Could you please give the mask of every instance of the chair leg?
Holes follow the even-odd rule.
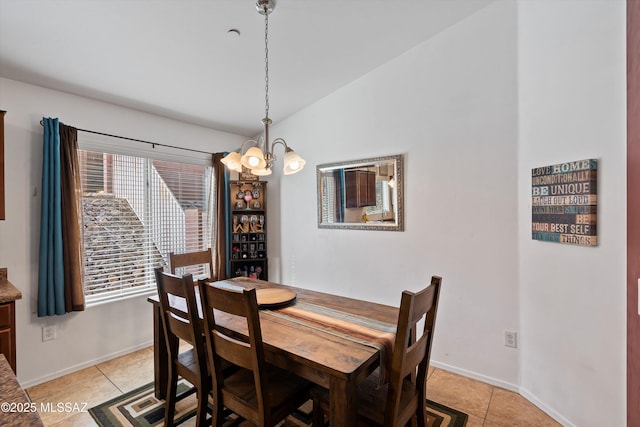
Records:
[[[224,421],[224,406],[220,403],[221,401],[220,396],[212,396],[213,400],[214,400],[213,404],[212,419],[212,427],[222,426]]]
[[[418,408],[417,412],[417,416],[414,415],[411,420],[412,422],[412,426],[418,425],[419,426],[428,426],[427,422],[426,401],[424,401],[422,408]]]
[[[166,401],[165,406],[165,412],[164,425],[167,427],[173,427],[174,423],[175,410],[177,394],[177,375],[171,366],[169,369],[169,379],[167,387]]]
[[[314,397],[313,399],[312,422],[313,427],[324,427],[325,423],[325,419],[324,412],[318,399]]]
[[[202,384],[197,390],[197,400],[198,402],[197,407],[196,426],[201,427],[206,427],[206,423],[208,403],[208,391]]]

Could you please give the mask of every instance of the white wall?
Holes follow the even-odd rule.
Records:
[[[176,145],[213,152],[234,149],[243,141],[242,137],[187,124],[63,93],[0,78],[0,109],[7,110],[5,118],[5,151],[6,221],[0,221],[0,267],[8,267],[10,280],[22,293],[24,299],[16,301],[17,343],[17,369],[19,382],[26,387],[151,344],[152,340],[152,324],[151,307],[144,297],[89,308],[82,312],[39,319],[34,313],[37,293],[40,196],[42,152],[42,128],[39,123],[42,117],[57,117],[72,126],[171,145]],[[46,324],[55,324],[57,328],[57,339],[45,342],[41,341],[41,327]],[[33,196],[34,188],[38,195]]]
[[[403,289],[417,290],[427,285],[432,274],[443,275],[443,289],[432,359],[436,364],[515,389],[518,382],[517,351],[503,346],[503,329],[518,330],[517,291],[517,163],[516,8],[513,2],[491,5],[431,39],[273,127],[272,135],[283,137],[309,161],[303,172],[281,178],[282,191],[279,202],[270,193],[270,206],[279,203],[282,211],[269,217],[270,236],[282,236],[281,244],[269,253],[281,253],[280,265],[283,282],[397,306]],[[317,229],[315,165],[324,163],[400,153],[405,155],[405,195],[406,231],[392,232]],[[270,277],[276,278],[278,265],[271,258]],[[280,214],[281,224],[274,221]]]
[[[580,1],[537,0],[520,2],[518,15],[519,61],[519,171],[520,333],[521,393],[549,410],[561,413],[567,425],[588,426],[626,426],[625,352],[626,208],[626,125],[625,2],[618,0]],[[546,243],[531,240],[531,168],[587,158],[599,158],[598,195],[598,246],[593,248]]]
[[[567,426],[625,426],[625,117],[624,0],[548,0],[522,1],[500,0],[288,119],[273,125],[272,136],[283,137],[309,161],[301,173],[281,178],[277,174],[269,178],[269,228],[270,278],[301,286],[397,305],[402,289],[420,289],[434,273],[444,277],[433,364],[519,391]],[[1,108],[7,109],[6,147],[8,186],[8,220],[0,223],[0,265],[9,267],[10,278],[26,295],[18,305],[19,379],[28,383],[150,342],[150,311],[143,298],[52,319],[60,326],[58,340],[40,343],[41,320],[31,314],[37,281],[37,255],[39,199],[31,197],[31,189],[40,185],[41,116],[57,116],[73,125],[167,143],[178,142],[181,131],[191,136],[185,145],[217,151],[237,147],[243,139],[117,107],[0,79]],[[317,229],[315,166],[319,163],[404,153],[406,232],[390,232]],[[592,157],[599,158],[599,247],[585,248],[532,241],[530,235],[530,171],[533,167]],[[502,346],[504,329],[519,331],[519,349]],[[77,336],[83,344],[69,345]],[[117,130],[108,122],[118,121]]]
[[[282,223],[269,225],[280,227],[282,239],[271,253],[282,252],[277,266],[284,282],[397,305],[401,289],[419,289],[432,273],[443,275],[443,293],[432,360],[434,364],[519,391],[566,426],[625,425],[625,267],[625,121],[624,2],[620,0],[499,1],[275,126],[272,134],[284,137],[310,161],[300,174],[282,178],[278,202]],[[406,161],[406,231],[402,233],[317,229],[314,168],[317,164],[404,152]],[[533,167],[593,157],[599,158],[599,247],[586,248],[531,241],[530,172]],[[519,331],[519,349],[504,348],[501,335],[506,328]]]

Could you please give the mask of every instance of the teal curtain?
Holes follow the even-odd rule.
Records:
[[[60,142],[59,123],[58,119],[45,118],[43,122],[44,131],[41,196],[41,216],[38,295],[38,317],[65,314],[63,247],[62,238],[62,220],[60,174]]]
[[[38,292],[38,316],[60,315],[73,311],[83,311],[85,306],[82,269],[82,220],[80,175],[78,158],[77,129],[60,123],[57,119],[46,118],[42,121],[44,129],[41,198],[41,217]]]

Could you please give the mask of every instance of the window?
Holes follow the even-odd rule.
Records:
[[[322,222],[327,223],[332,223],[337,222],[335,213],[336,199],[336,193],[337,195],[335,178],[333,176],[329,176],[323,175],[321,183],[323,188],[322,193],[322,201],[321,210]]]
[[[154,268],[167,265],[169,252],[187,252],[207,249],[211,244],[213,220],[213,173],[210,156],[186,164],[184,152],[180,157],[164,153],[161,157],[154,151],[118,149],[112,142],[106,147],[101,144],[80,141],[79,159],[82,189],[84,249],[84,287],[87,306],[156,291]]]
[[[321,215],[322,223],[340,223],[344,221],[344,203],[343,199],[344,187],[344,170],[337,170],[329,172],[323,172],[321,177],[322,193]]]

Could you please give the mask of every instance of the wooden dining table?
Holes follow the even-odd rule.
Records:
[[[266,361],[300,376],[329,390],[330,400],[330,420],[332,426],[356,426],[357,410],[357,386],[380,365],[380,350],[374,347],[338,334],[334,334],[283,317],[270,315],[269,311],[260,311],[260,321]],[[222,285],[261,289],[284,289],[296,292],[296,302],[308,303],[318,306],[393,325],[397,324],[398,308],[390,306],[285,285],[277,283],[241,277],[214,283]],[[161,323],[160,303],[157,296],[152,296],[147,299],[153,304],[155,395],[160,399],[165,399],[168,369],[168,356]],[[216,323],[240,334],[247,333],[237,323],[216,314]],[[199,292],[196,293],[199,305]]]

